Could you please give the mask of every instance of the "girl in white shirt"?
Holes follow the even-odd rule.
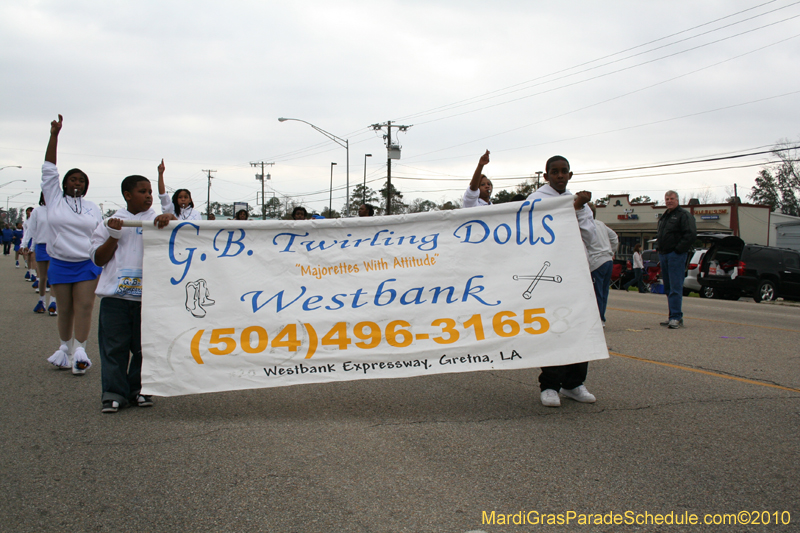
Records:
[[[50,230],[48,222],[47,210],[43,193],[40,196],[39,207],[34,209],[28,222],[28,231],[31,241],[31,249],[35,252],[34,256],[38,278],[33,284],[34,288],[38,289],[39,300],[34,309],[34,313],[44,313],[49,310],[50,316],[57,316],[56,300],[52,296],[48,297],[47,309],[45,309],[45,294],[49,290],[47,273],[49,268],[50,257],[47,252],[47,244]]]
[[[178,189],[173,195],[171,199],[166,193],[166,189],[164,179],[164,174],[165,168],[163,158],[158,168],[158,180],[159,198],[161,202],[162,210],[164,214],[173,214],[179,220],[201,220],[202,217],[199,211],[195,210],[190,191],[186,189]]]
[[[46,203],[52,239],[48,244],[47,251],[51,259],[48,271],[48,276],[59,307],[58,325],[60,348],[47,360],[61,369],[71,368],[74,375],[83,375],[91,365],[85,349],[91,327],[94,293],[101,269],[92,262],[89,254],[91,234],[102,219],[98,205],[84,199],[89,183],[88,176],[79,169],[70,169],[60,183],[56,165],[58,136],[64,119],[59,114],[59,120],[51,122],[50,137],[42,170],[42,189]],[[73,362],[68,362],[71,354]]]
[[[462,207],[466,208],[480,206],[486,206],[491,205],[491,195],[493,188],[491,180],[482,173],[484,166],[488,164],[490,152],[487,149],[480,159],[469,186],[465,192],[462,199]]]

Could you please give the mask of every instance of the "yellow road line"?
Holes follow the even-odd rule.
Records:
[[[692,320],[705,321],[739,326],[773,330],[800,333],[800,330],[781,328],[740,323],[697,317],[686,317]],[[607,310],[621,311],[624,312],[640,314],[647,314],[663,316],[664,312],[652,312],[608,307]]]
[[[717,377],[728,379],[745,383],[763,386],[787,391],[800,393],[800,389],[793,388],[742,378],[731,376],[709,371],[697,369],[681,365],[674,364],[656,361],[609,351],[609,354],[642,362],[646,362],[667,367],[679,369]]]

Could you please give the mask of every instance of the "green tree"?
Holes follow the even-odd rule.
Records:
[[[407,213],[414,213],[431,211],[437,209],[437,205],[434,201],[427,200],[420,198],[416,198],[408,207]]]
[[[330,212],[327,206],[321,211],[320,215],[326,218],[341,218],[341,214],[337,211],[334,209]]]
[[[760,171],[748,197],[756,203],[770,206],[771,210],[780,209],[782,213],[794,216],[800,216],[800,169],[799,164],[800,150],[786,141],[782,141],[773,149],[773,154],[780,160],[776,163],[768,166]]]
[[[367,203],[373,205],[377,213],[379,206],[379,198],[377,193],[369,187],[365,187],[363,184],[359,184],[351,191],[350,200],[350,208],[349,210],[350,216],[356,216],[359,208],[361,205]],[[346,209],[346,204],[342,208],[344,213]]]
[[[636,204],[653,203],[653,201],[649,196],[645,195],[641,195],[636,197],[632,199],[630,199],[630,203],[632,204]]]
[[[391,185],[391,206],[392,214],[401,214],[406,212],[408,206],[403,201],[403,195],[396,189],[394,185]],[[382,212],[385,208],[388,191],[387,183],[378,191],[383,201],[381,207]]]
[[[16,208],[13,207],[9,208],[7,213],[4,212],[5,215],[4,222],[11,224],[15,224],[20,221],[21,221],[20,216],[20,211]]]
[[[603,197],[593,201],[596,206],[607,206],[609,201],[609,195],[607,195]]]
[[[505,203],[511,201],[515,196],[520,195],[526,197],[528,196],[537,189],[536,182],[532,179],[519,183],[512,191],[502,190],[494,195],[491,200],[493,204]]]

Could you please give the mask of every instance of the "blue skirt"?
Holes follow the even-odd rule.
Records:
[[[50,261],[51,259],[46,250],[46,244],[41,244],[37,243],[35,250],[36,262],[43,262]]]
[[[48,272],[48,279],[51,285],[77,283],[83,281],[88,281],[97,279],[102,271],[102,268],[97,266],[90,260],[79,262],[72,262],[62,261],[55,258],[51,257]]]

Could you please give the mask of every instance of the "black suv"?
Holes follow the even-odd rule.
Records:
[[[773,300],[778,297],[800,301],[800,252],[789,249],[750,244],[746,244],[740,237],[719,235],[703,237],[713,243],[704,257],[701,264],[699,281],[705,294],[709,296],[734,299],[744,296],[752,296],[756,302]]]

